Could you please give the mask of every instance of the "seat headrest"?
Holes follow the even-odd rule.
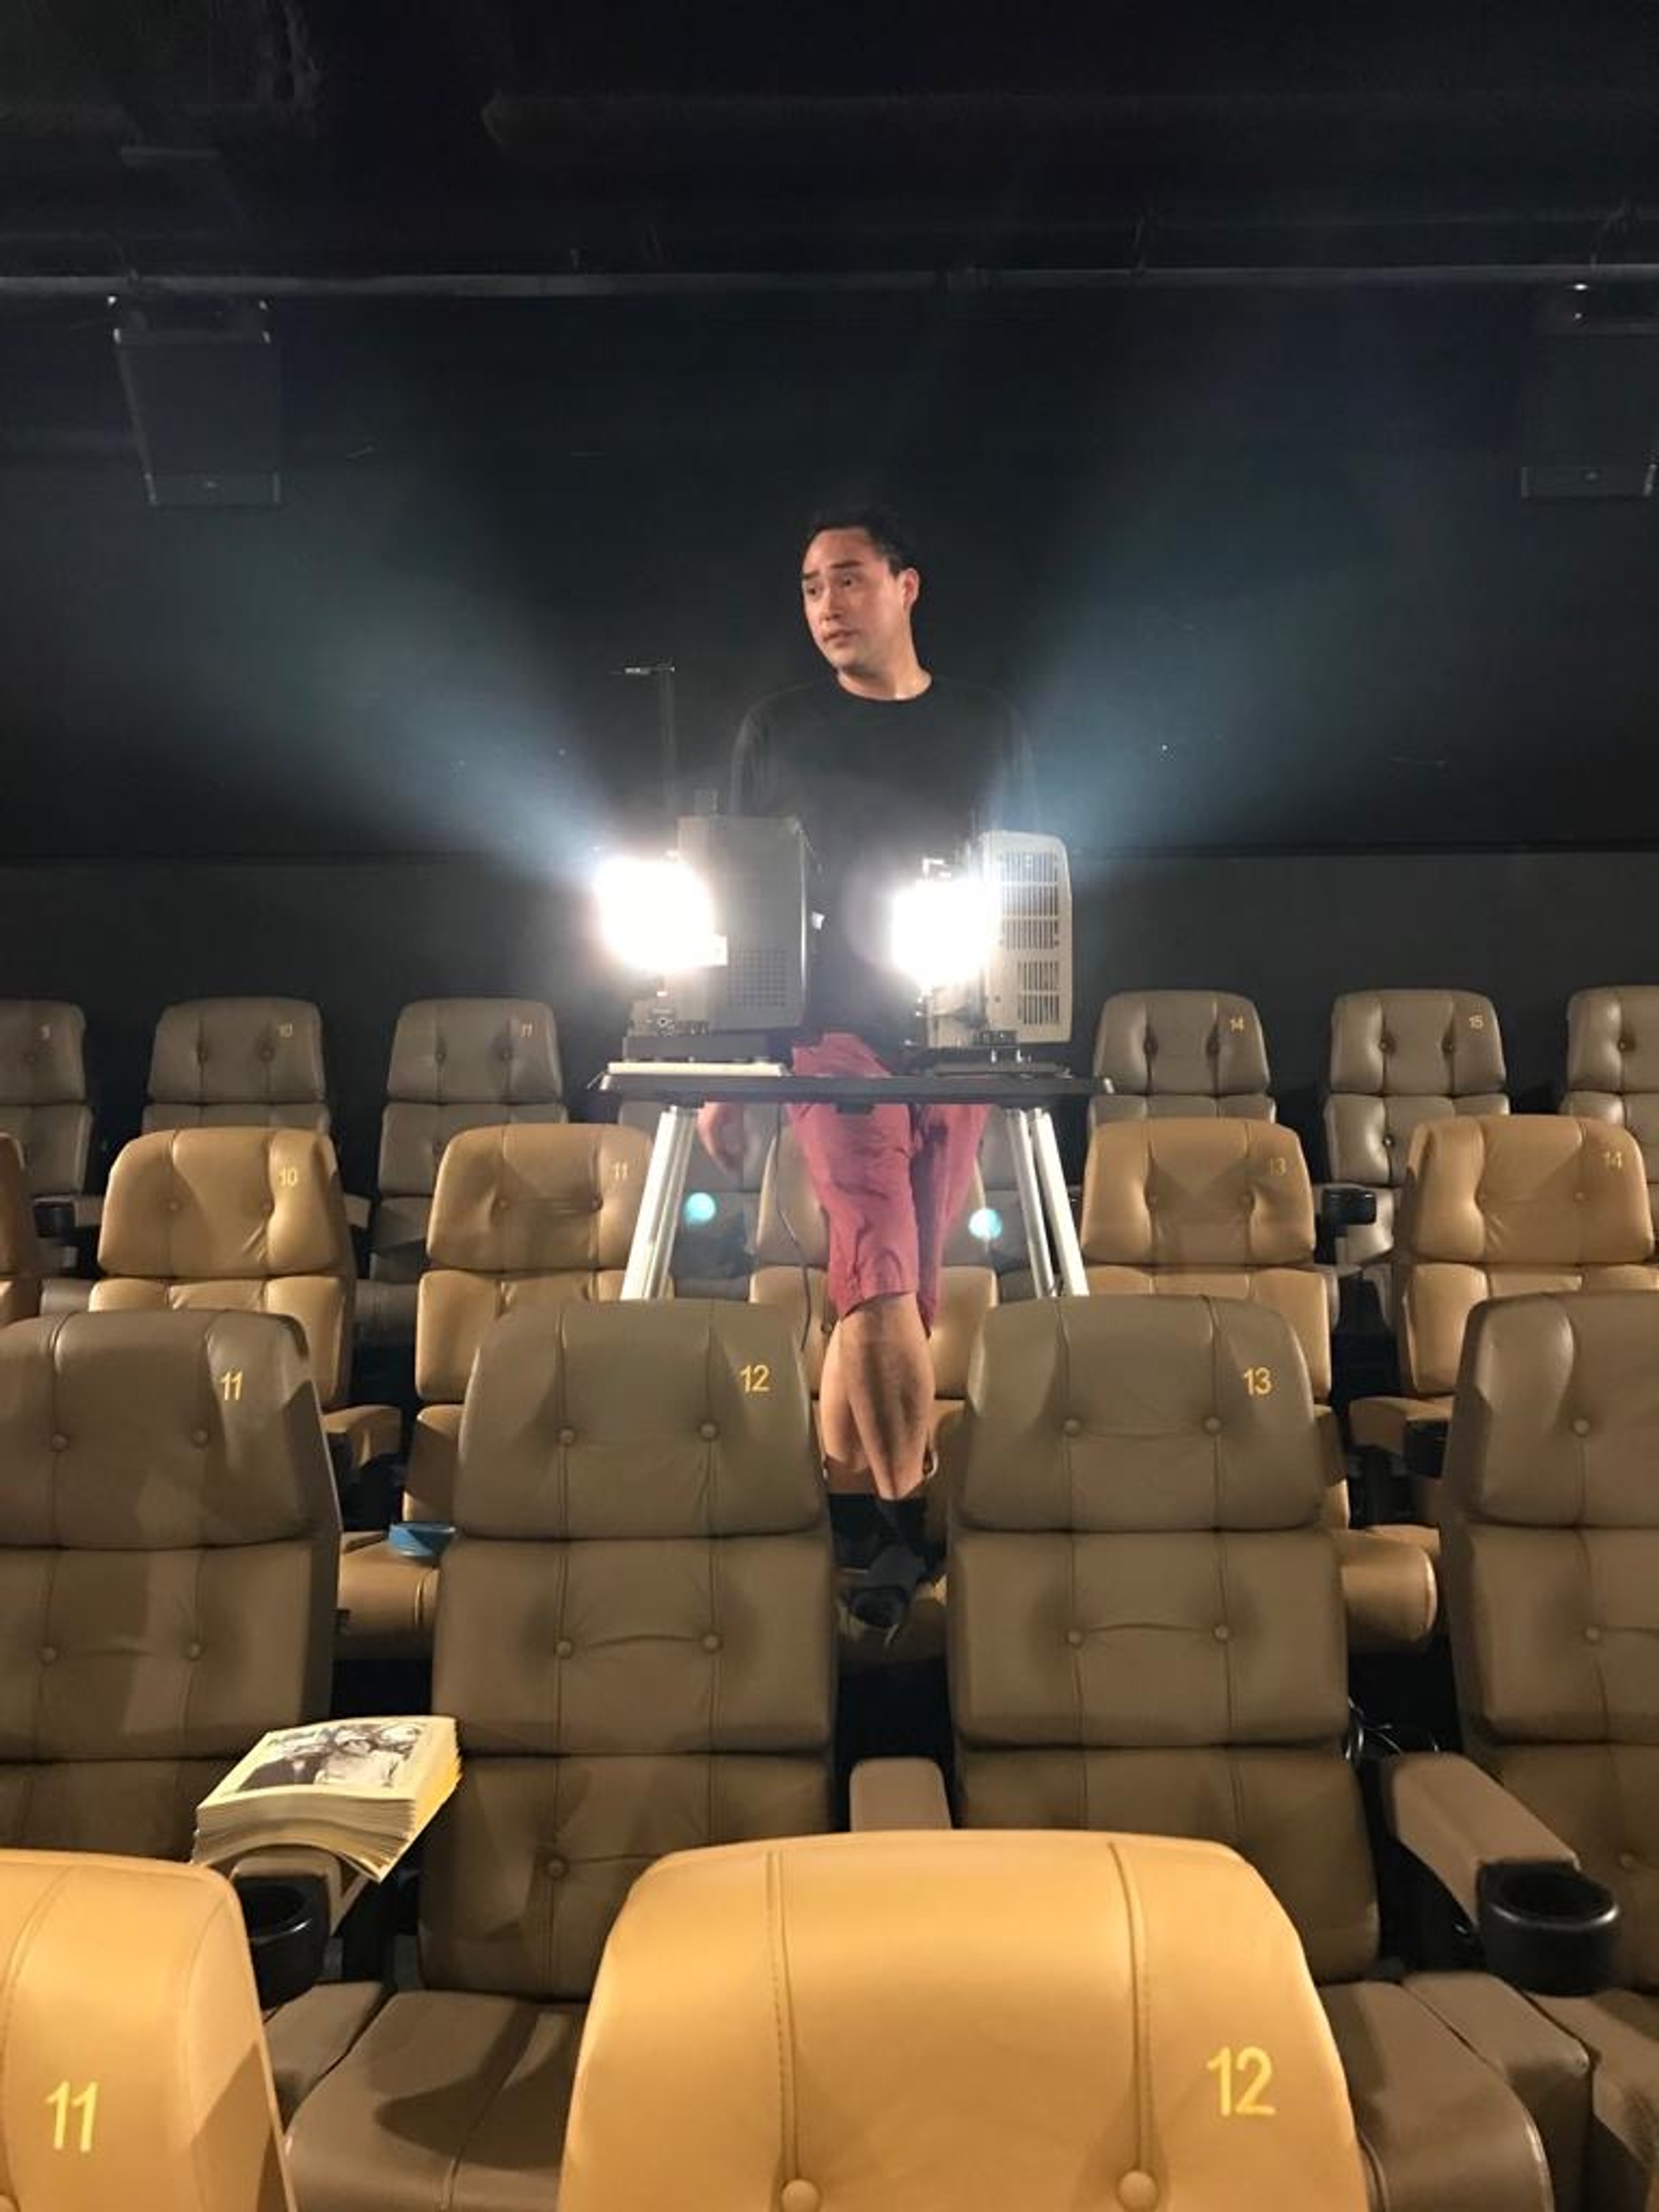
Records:
[[[83,1102],[86,1093],[83,1050],[84,1018],[80,1007],[59,1002],[0,1000],[0,1106],[40,1105]]]
[[[352,1273],[349,1237],[332,1145],[326,1136],[307,1129],[191,1128],[159,1132],[134,1139],[123,1149],[111,1170],[101,1225],[98,1261],[105,1275],[171,1281],[238,1280]]]
[[[434,1104],[481,1103],[512,1105],[556,1102],[564,1096],[556,1020],[551,1008],[544,1003],[507,999],[459,998],[414,1001],[402,1009],[394,1032],[387,1081],[388,1097],[413,1103]]]
[[[775,1310],[731,1301],[603,1304],[579,1302],[508,1313],[488,1333],[475,1363],[462,1420],[454,1506],[456,1522],[469,1535],[558,1540],[757,1535],[816,1528],[825,1512],[823,1480],[798,1354],[785,1320]]]
[[[195,1311],[84,1313],[19,1322],[0,1333],[0,1545],[82,1550],[183,1550],[283,1542],[339,1522],[316,1391],[297,1329],[278,1316]]]
[[[433,1266],[489,1274],[593,1272],[625,1267],[643,1189],[650,1146],[639,1132],[613,1127],[517,1123],[460,1132],[449,1141],[439,1167],[427,1237]]]
[[[1506,1079],[1501,1036],[1492,1002],[1480,994],[1455,989],[1368,990],[1344,994],[1334,1000],[1331,1019],[1329,1086],[1334,1092],[1456,1098],[1503,1091]]]
[[[235,998],[183,1002],[165,1008],[155,1026],[149,1081],[149,1097],[155,1101],[197,1105],[324,1103],[326,1097],[320,1014],[309,1002],[276,998]]]
[[[1367,2198],[1344,2075],[1295,1930],[1259,1875],[1224,1846],[1164,1837],[1007,1832],[830,1836],[695,1850],[662,1859],[640,1876],[611,1933],[583,2033],[561,2186],[563,2212],[633,2212],[654,2204],[782,2207],[782,2212],[903,2203],[907,2212],[1004,2212],[1010,2207],[1214,2206],[1249,2212],[1305,2202],[1313,2173],[1322,2212],[1363,2212]],[[1270,2125],[1239,2125],[1245,2099],[1274,2115]],[[922,2081],[950,2084],[948,2096],[918,2096]]]
[[[9,2203],[106,2212],[143,2203],[177,2212],[293,2212],[280,2147],[281,2130],[241,1911],[230,1885],[206,1869],[83,1854],[8,1851],[0,1860],[0,2161]]]
[[[1577,993],[1568,1008],[1567,1088],[1619,1094],[1659,1090],[1659,985],[1598,988]]]
[[[1401,1200],[1397,1239],[1416,1259],[1483,1267],[1634,1264],[1648,1261],[1653,1248],[1652,1222],[1643,1156],[1636,1139],[1615,1126],[1559,1115],[1438,1119],[1422,1123],[1413,1136]]]
[[[1115,994],[1103,1004],[1095,1040],[1094,1072],[1110,1079],[1118,1093],[1145,1096],[1170,1093],[1212,1097],[1267,1092],[1271,1080],[1260,1014],[1248,997],[1209,991],[1156,990]]]
[[[1007,1531],[1139,1532],[1276,1529],[1319,1522],[1325,1486],[1305,1361],[1292,1328],[1276,1311],[1241,1300],[1192,1297],[1145,1299],[1108,1297],[1022,1303],[987,1314],[970,1370],[957,1508],[965,1524]]]
[[[43,1269],[21,1151],[15,1139],[0,1132],[0,1278],[39,1274]]]
[[[1522,1526],[1659,1528],[1659,1294],[1629,1290],[1591,1294],[1540,1294],[1490,1302],[1475,1310],[1466,1333],[1443,1486],[1448,1505],[1473,1519]]]
[[[1311,1188],[1299,1140],[1290,1128],[1261,1121],[1183,1120],[1103,1123],[1092,1130],[1085,1167],[1080,1231],[1084,1256],[1091,1262],[1144,1267],[1256,1267],[1304,1265],[1314,1257],[1315,1226]]]

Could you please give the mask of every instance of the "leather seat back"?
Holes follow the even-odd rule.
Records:
[[[1659,1183],[1659,986],[1627,986],[1589,989],[1574,994],[1568,1008],[1567,1091],[1560,1109],[1564,1114],[1606,1121],[1628,1129],[1642,1148],[1650,1194]]]
[[[129,1143],[113,1163],[105,1203],[98,1255],[104,1278],[92,1286],[94,1311],[200,1308],[276,1313],[295,1322],[303,1334],[321,1402],[329,1410],[343,1402],[349,1389],[354,1274],[349,1237],[332,1146],[327,1136],[299,1128],[215,1127],[157,1132]]]
[[[1292,1929],[1255,1873],[1214,1844],[1140,1836],[898,1834],[814,1838],[679,1856],[642,1875],[614,1927],[584,2034],[560,2197],[568,2212],[633,2212],[653,2204],[874,2207],[901,2201],[918,2212],[1001,2212],[1012,2205],[1109,2212],[1158,2203],[1267,2212],[1305,2202],[1311,2174],[1324,2212],[1364,2212],[1367,2197],[1343,2072]],[[1273,2125],[1243,2127],[1216,2057],[1236,2046],[1240,2018],[1272,2057]],[[917,2096],[918,2081],[951,2084],[949,2096]]]
[[[1462,990],[1387,989],[1346,994],[1335,1000],[1331,1016],[1328,1087],[1323,1114],[1330,1178],[1371,1188],[1378,1197],[1376,1223],[1346,1231],[1340,1243],[1343,1261],[1361,1263],[1386,1253],[1393,1241],[1396,1191],[1403,1182],[1413,1135],[1422,1121],[1449,1115],[1492,1116],[1509,1112],[1502,1040],[1495,1009],[1487,997]]]
[[[21,1153],[15,1140],[0,1133],[0,1327],[30,1317],[39,1311],[44,1261],[37,1237]]]
[[[74,1196],[85,1189],[93,1125],[84,1065],[84,1019],[80,1007],[56,1002],[0,1000],[0,1135],[10,1135],[21,1147],[31,1196]]]
[[[738,1302],[670,1302],[602,1306],[569,1299],[554,1310],[509,1312],[482,1346],[466,1401],[453,1504],[458,1533],[445,1554],[434,1653],[434,1707],[457,1717],[465,1765],[459,1792],[430,1833],[422,1879],[422,1960],[429,1984],[551,1999],[586,1996],[611,1921],[636,1874],[672,1850],[822,1830],[829,1824],[834,1676],[832,1567],[824,1498],[800,1372],[780,1318]]]
[[[205,1869],[28,1851],[0,1857],[0,2165],[10,2203],[69,2212],[294,2212],[281,2147],[282,2131],[240,1908],[229,1884]]]
[[[1013,1305],[989,1316],[980,1341],[960,1432],[951,1542],[949,1667],[962,1817],[968,1826],[1100,1829],[1182,1834],[1228,1843],[1257,1866],[1298,1927],[1316,1979],[1358,1978],[1375,1956],[1376,1905],[1358,1785],[1341,1748],[1348,1716],[1345,1622],[1335,1550],[1322,1526],[1324,1472],[1304,1359],[1291,1327],[1273,1311],[1235,1299],[1103,1297]]]
[[[1659,1290],[1647,1186],[1639,1148],[1626,1133],[1597,1121],[1537,1115],[1429,1121],[1419,1127],[1413,1141],[1401,1199],[1395,1265],[1402,1380],[1419,1397],[1448,1395],[1455,1387],[1467,1322],[1481,1302],[1542,1291]]]
[[[339,1536],[337,1505],[313,1387],[295,1331],[271,1316],[237,1313],[133,1313],[29,1321],[0,1334],[0,1844],[183,1856],[190,1848],[197,1803],[262,1733],[327,1711]]]
[[[1587,1872],[1613,1890],[1622,1905],[1623,1978],[1659,1990],[1659,1298],[1630,1293],[1592,1297],[1539,1294],[1483,1307],[1468,1325],[1443,1484],[1443,1564],[1466,1747],[1577,1851]]]
[[[428,1232],[429,1267],[420,1282],[416,1340],[416,1388],[425,1404],[416,1423],[405,1492],[409,1517],[448,1521],[461,1405],[480,1346],[500,1316],[529,1308],[618,1298],[643,1190],[649,1146],[638,1132],[611,1127],[520,1123],[459,1132],[447,1148],[439,1170]]]
[[[761,1194],[750,1301],[775,1308],[785,1316],[814,1398],[819,1390],[829,1334],[826,1326],[830,1231],[799,1144],[786,1121],[768,1159]],[[934,1369],[936,1405],[941,1416],[965,1395],[968,1358],[984,1316],[997,1302],[995,1272],[979,1257],[983,1247],[966,1225],[986,1201],[977,1171],[946,1243],[939,1310],[930,1345]]]
[[[502,999],[463,998],[415,1001],[402,1009],[393,1035],[382,1121],[370,1273],[379,1281],[414,1283],[422,1271],[432,1196],[442,1154],[450,1139],[462,1130],[521,1122],[560,1124],[567,1119],[556,1018],[545,1003]]]
[[[1105,1001],[1097,1024],[1092,1072],[1112,1081],[1113,1093],[1091,1102],[1091,1119],[1096,1124],[1165,1115],[1273,1121],[1275,1115],[1265,1040],[1258,1012],[1251,1000],[1236,994],[1203,991],[1157,990],[1115,994]]]
[[[150,1132],[200,1127],[255,1127],[327,1132],[330,1128],[320,1015],[314,1004],[289,999],[251,997],[185,1001],[164,1008],[155,1033],[143,1130]]]
[[[1275,1123],[1211,1119],[1105,1125],[1092,1132],[1085,1167],[1079,1234],[1091,1292],[1243,1297],[1281,1313],[1297,1333],[1316,1399],[1328,1399],[1331,1383],[1329,1302],[1326,1279],[1314,1265],[1315,1229],[1312,1192],[1299,1141],[1293,1132]]]

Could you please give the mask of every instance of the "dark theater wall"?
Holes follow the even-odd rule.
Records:
[[[593,957],[581,902],[556,884],[474,862],[16,866],[0,870],[0,995],[67,997],[85,1006],[106,1133],[118,1139],[136,1127],[154,1015],[169,999],[246,991],[308,996],[323,1006],[347,1181],[362,1189],[372,1176],[387,1050],[397,1008],[411,997],[468,993],[548,996],[561,1013],[570,1087],[584,1085],[617,1040],[626,996]],[[1285,1115],[1312,1139],[1329,1001],[1340,989],[1372,985],[1463,984],[1493,996],[1504,1025],[1513,1091],[1524,1103],[1552,1105],[1561,1073],[1565,999],[1586,983],[1659,981],[1659,852],[1650,854],[1121,859],[1085,885],[1079,904],[1079,1050],[1085,1054],[1094,1013],[1107,991],[1138,986],[1218,986],[1249,993],[1261,1006]]]

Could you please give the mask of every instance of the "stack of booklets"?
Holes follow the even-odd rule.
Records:
[[[246,1853],[275,1847],[309,1847],[334,1854],[378,1882],[385,1877],[453,1793],[461,1774],[455,1723],[450,1717],[417,1716],[341,1719],[268,1732],[198,1807],[195,1857],[222,1866]]]

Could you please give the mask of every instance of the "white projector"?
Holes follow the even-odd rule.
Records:
[[[892,951],[896,964],[915,979],[921,992],[919,1048],[969,1054],[1070,1042],[1073,1013],[1072,896],[1066,850],[1060,838],[1036,833],[991,831],[973,839],[953,864],[927,863],[921,878],[895,901]]]

